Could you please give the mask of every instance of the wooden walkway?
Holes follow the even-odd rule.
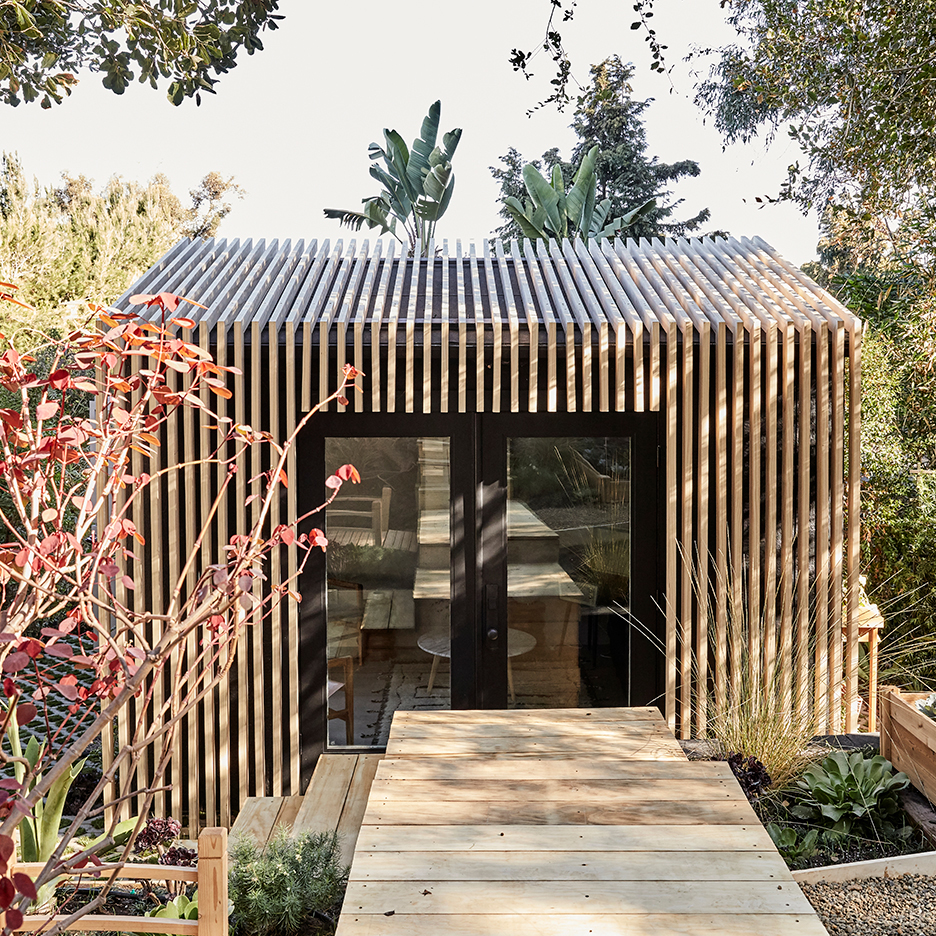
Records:
[[[726,763],[688,762],[655,708],[396,713],[386,756],[378,766],[358,841],[337,936],[579,936],[751,936],[826,936],[826,932],[757,819]]]
[[[249,836],[261,846],[265,844],[278,826],[284,825],[295,833],[304,832],[337,831],[341,839],[341,854],[343,863],[351,863],[371,784],[383,754],[323,754],[319,758],[305,796],[269,797],[249,797],[229,833],[231,842],[239,836]]]

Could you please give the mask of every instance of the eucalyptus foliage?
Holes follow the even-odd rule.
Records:
[[[421,256],[425,256],[434,237],[436,224],[448,208],[454,189],[453,157],[463,131],[458,128],[443,134],[441,147],[437,144],[441,109],[441,101],[435,101],[422,123],[420,134],[409,149],[397,130],[384,129],[385,147],[371,142],[368,151],[369,158],[376,163],[370,167],[370,175],[384,187],[381,193],[361,200],[364,206],[361,212],[338,209],[324,209],[325,216],[358,231],[363,226],[391,234]],[[397,224],[404,228],[406,239],[397,232]]]
[[[132,3],[116,0],[1,0],[0,5],[0,101],[12,105],[39,101],[44,109],[62,101],[78,81],[74,73],[83,68],[102,74],[104,86],[120,95],[134,79],[156,88],[168,80],[168,97],[174,104],[213,90],[218,76],[234,67],[241,49],[250,54],[263,48],[260,36],[264,29],[274,29],[282,17],[276,14],[280,0],[138,0]]]
[[[347,880],[347,868],[341,864],[339,842],[336,833],[305,833],[292,837],[286,827],[279,827],[263,849],[247,837],[236,838],[231,844],[229,872],[229,896],[232,906],[231,929],[234,936],[295,936],[307,932],[312,919],[323,915],[336,918]]]

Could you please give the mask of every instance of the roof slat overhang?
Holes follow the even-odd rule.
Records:
[[[853,337],[861,322],[761,239],[679,239],[667,241],[482,242],[481,248],[445,243],[427,259],[402,256],[396,241],[323,242],[181,241],[115,304],[125,310],[133,293],[176,292],[207,307],[189,316],[232,341],[235,327],[246,343],[289,340],[302,345],[303,399],[309,398],[310,369],[316,359],[318,392],[325,396],[347,362],[370,374],[371,392],[356,392],[352,408],[416,411],[483,409],[498,411],[652,410],[661,407],[661,346],[670,341],[701,346],[769,341],[775,329],[785,337],[842,331]]]

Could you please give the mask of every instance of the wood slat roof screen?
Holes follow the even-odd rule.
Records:
[[[703,239],[546,243],[485,241],[480,246],[443,243],[433,261],[401,257],[396,242],[343,240],[264,242],[232,240],[181,241],[134,285],[133,292],[169,291],[185,295],[208,307],[201,317],[210,327],[220,322],[282,326],[290,322],[332,332],[377,323],[405,322],[440,330],[443,325],[499,326],[528,332],[555,327],[580,337],[590,328],[615,330],[623,326],[632,334],[658,323],[665,333],[688,318],[697,329],[707,320],[712,327],[794,326],[851,320],[851,314],[761,239]],[[129,291],[116,305],[126,307]]]
[[[206,330],[303,348],[302,359],[316,362],[321,397],[347,361],[368,374],[373,393],[355,395],[355,405],[378,411],[406,410],[431,411],[433,394],[440,394],[441,411],[475,409],[493,411],[639,411],[660,409],[668,344],[758,344],[773,331],[789,337],[842,328],[852,334],[858,320],[761,239],[701,239],[583,242],[483,241],[481,245],[443,242],[429,260],[402,256],[395,241],[258,242],[233,240],[181,241],[116,303],[126,309],[131,293],[174,292],[206,306],[184,312]],[[432,348],[448,348],[433,367]]]

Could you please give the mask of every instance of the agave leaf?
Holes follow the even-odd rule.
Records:
[[[39,828],[39,854],[38,861],[43,862],[48,861],[58,842],[58,835],[65,802],[70,787],[79,774],[85,763],[85,759],[72,764],[69,771],[61,776],[48,790],[43,806],[43,811]]]

